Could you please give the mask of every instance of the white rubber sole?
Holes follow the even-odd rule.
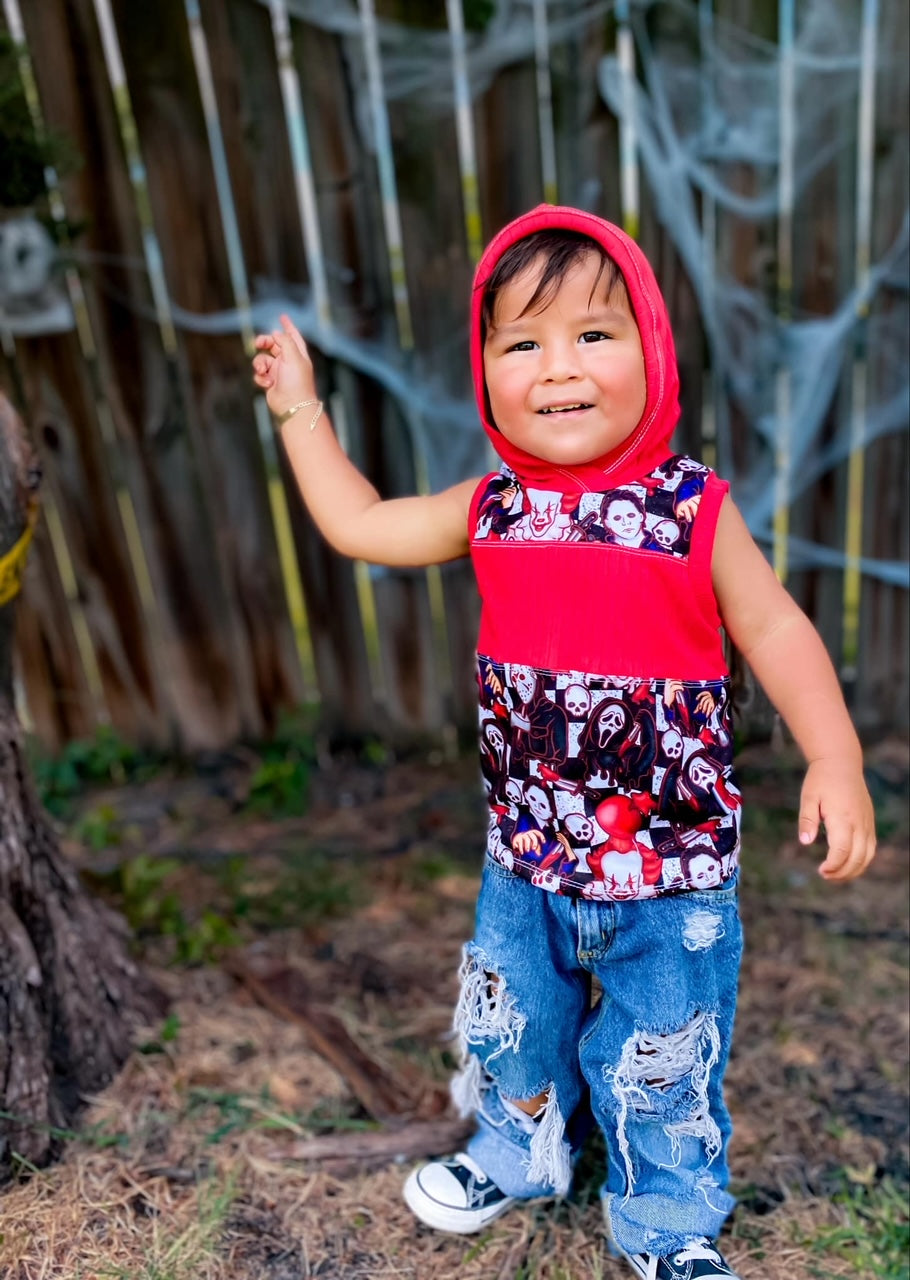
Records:
[[[403,1197],[411,1212],[424,1224],[436,1230],[461,1235],[479,1233],[490,1223],[514,1206],[518,1201],[513,1198],[506,1198],[493,1209],[481,1213],[453,1209],[432,1199],[421,1187],[418,1180],[419,1169],[410,1174],[403,1187]]]

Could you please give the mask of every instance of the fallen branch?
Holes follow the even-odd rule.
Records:
[[[303,975],[293,968],[283,967],[256,975],[235,960],[227,964],[229,970],[249,991],[258,1002],[281,1018],[296,1023],[302,1027],[312,1048],[338,1071],[352,1092],[370,1116],[381,1121],[404,1115],[413,1109],[400,1082],[391,1076],[354,1041],[338,1017],[323,1006],[312,1002],[308,997]]]
[[[397,1127],[390,1126],[378,1131],[341,1132],[310,1139],[298,1139],[288,1146],[281,1146],[281,1158],[318,1161],[333,1161],[381,1163],[450,1153],[466,1140],[474,1128],[471,1121],[458,1118],[448,1118],[440,1120],[411,1122]]]

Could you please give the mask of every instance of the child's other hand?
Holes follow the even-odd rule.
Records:
[[[254,343],[256,351],[252,363],[255,384],[265,391],[267,403],[272,413],[279,415],[304,399],[316,399],[313,369],[305,341],[296,327],[287,315],[280,315],[282,329],[256,336]]]
[[[876,843],[872,801],[863,778],[861,768],[830,760],[821,759],[812,762],[807,770],[802,789],[798,824],[800,843],[808,845],[818,836],[820,822],[824,823],[828,846],[827,856],[819,868],[819,874],[832,881],[846,881],[861,874],[874,856]]]

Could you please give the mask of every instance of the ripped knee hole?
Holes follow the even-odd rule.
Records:
[[[510,1049],[517,1051],[527,1022],[526,1016],[518,1007],[514,996],[503,976],[488,964],[485,957],[467,951],[460,973],[461,991],[454,1019],[454,1029],[465,1045],[480,1045],[491,1040],[499,1042],[491,1057],[495,1057]]]

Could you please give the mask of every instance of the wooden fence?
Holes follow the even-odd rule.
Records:
[[[18,655],[22,695],[37,734],[53,748],[108,721],[127,739],[197,750],[267,733],[281,710],[316,699],[332,731],[438,732],[473,719],[472,658],[478,604],[467,564],[426,572],[373,570],[343,561],[321,543],[300,505],[249,375],[249,334],[292,306],[315,349],[320,384],[350,452],[386,495],[454,482],[489,465],[470,405],[466,317],[472,267],[484,238],[542,198],[583,205],[632,228],[655,265],[675,323],[683,389],[679,447],[718,461],[795,595],[814,618],[843,673],[858,721],[871,732],[907,727],[908,664],[906,367],[906,262],[894,251],[906,219],[907,11],[903,4],[677,0],[653,4],[480,0],[155,0],[2,0],[3,21],[17,45],[19,82],[36,125],[67,136],[81,163],[46,176],[59,262],[27,306],[0,311],[0,381],[30,422],[45,466],[44,507],[20,612]],[[723,317],[770,316],[775,332],[811,344],[846,334],[818,370],[819,429],[805,442],[802,357],[757,361],[768,327],[742,350]],[[771,86],[773,154],[743,158],[730,141],[754,83]],[[688,121],[704,183],[680,189],[666,122]],[[849,91],[820,102],[823,78],[839,61]],[[816,32],[834,14],[842,45]],[[748,77],[736,102],[736,66]]]

